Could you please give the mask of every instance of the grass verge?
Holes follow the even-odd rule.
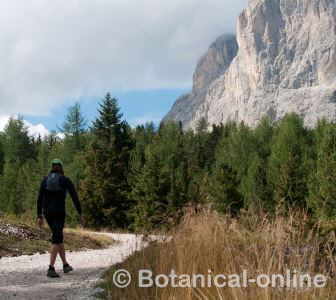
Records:
[[[22,222],[22,220],[16,220],[12,217],[2,217],[0,220],[0,256],[8,256],[31,255],[35,253],[44,253],[48,251],[50,247],[51,232],[45,223],[42,229],[38,228],[34,223]],[[100,249],[105,248],[116,242],[104,235],[99,235],[89,231],[81,229],[72,229],[66,228],[64,231],[64,245],[67,251],[77,251],[87,249]]]
[[[211,213],[204,213],[196,216],[187,216],[182,224],[171,234],[173,239],[168,242],[154,244],[130,257],[124,262],[111,268],[104,276],[104,282],[99,286],[105,290],[99,296],[104,299],[116,299],[121,300],[132,299],[147,300],[156,299],[161,300],[220,299],[262,299],[315,299],[335,299],[336,291],[336,282],[333,276],[335,272],[335,262],[334,258],[336,241],[333,230],[321,234],[321,228],[317,225],[312,226],[311,220],[303,214],[293,214],[288,217],[280,217],[270,218],[264,215],[244,215],[236,219]],[[150,269],[154,275],[163,274],[169,275],[173,269],[177,275],[188,274],[191,278],[192,274],[202,274],[206,277],[211,269],[211,274],[242,274],[245,269],[249,278],[256,278],[260,275],[285,274],[287,270],[311,275],[322,274],[328,277],[327,285],[322,288],[307,288],[279,287],[270,287],[262,288],[250,283],[247,287],[201,287],[201,283],[196,287],[175,288],[170,285],[164,288],[155,287],[143,288],[138,288],[138,273],[139,269]],[[117,269],[126,269],[132,274],[132,283],[126,288],[116,288],[112,280],[113,275]]]

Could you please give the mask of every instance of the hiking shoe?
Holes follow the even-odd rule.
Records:
[[[63,266],[63,269],[64,273],[68,273],[74,270],[73,269],[73,268],[68,264],[67,264]]]
[[[59,278],[60,276],[55,270],[55,268],[51,267],[50,266],[47,273],[47,277],[54,278]]]

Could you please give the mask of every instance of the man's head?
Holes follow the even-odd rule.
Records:
[[[63,162],[59,159],[53,159],[51,163],[52,165],[52,171],[54,172],[63,173]]]

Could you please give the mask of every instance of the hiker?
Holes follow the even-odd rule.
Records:
[[[48,277],[55,278],[60,277],[58,273],[56,272],[54,267],[57,256],[58,253],[62,260],[64,273],[68,273],[74,270],[67,262],[63,241],[63,229],[65,221],[66,212],[65,207],[65,202],[67,191],[69,193],[80,217],[80,221],[82,221],[81,212],[81,207],[76,190],[70,179],[64,176],[63,165],[62,161],[58,159],[54,159],[52,162],[52,168],[48,176],[44,178],[41,184],[37,202],[37,207],[38,225],[42,228],[44,221],[43,217],[45,218],[52,232],[52,238],[51,240],[52,244],[50,252],[50,263],[47,275]]]

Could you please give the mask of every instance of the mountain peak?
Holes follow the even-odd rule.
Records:
[[[268,115],[276,120],[282,118],[287,112],[295,112],[303,117],[307,126],[313,126],[321,117],[333,121],[336,117],[336,104],[334,98],[336,79],[336,5],[335,0],[250,0],[248,7],[238,16],[236,38],[231,35],[224,35],[218,38],[210,47],[208,51],[200,60],[194,74],[193,89],[191,93],[178,101],[174,106],[165,119],[182,121],[184,128],[195,128],[198,121],[204,117],[211,124],[225,123],[230,120],[243,121],[248,125],[255,126],[263,116]]]

